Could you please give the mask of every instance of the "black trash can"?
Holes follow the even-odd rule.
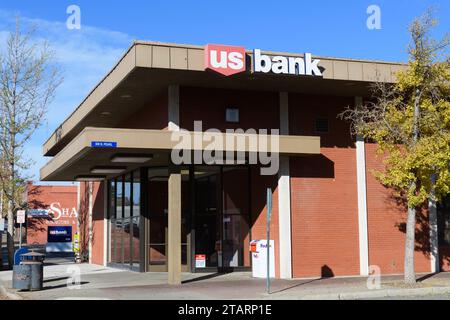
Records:
[[[45,255],[41,253],[35,252],[29,252],[31,253],[26,253],[21,256],[21,261],[20,265],[24,273],[29,273],[30,280],[29,281],[29,290],[33,291],[37,291],[41,290],[44,286],[44,263]],[[20,290],[26,290],[25,288]]]

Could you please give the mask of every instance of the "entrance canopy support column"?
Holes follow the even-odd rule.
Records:
[[[363,137],[357,136],[356,142],[357,172],[357,184],[358,206],[358,218],[359,240],[360,271],[360,276],[369,276],[369,259],[368,236],[368,222],[367,199],[366,170],[365,142]],[[355,97],[355,106],[361,106],[363,103],[362,97]]]
[[[288,156],[280,156],[280,164],[278,180],[278,192],[279,224],[279,250],[280,272],[280,278],[284,279],[288,279],[292,278],[292,260],[291,215],[291,204],[290,169],[290,161]],[[285,135],[289,135],[289,96],[287,92],[280,92],[280,134]]]
[[[180,168],[173,165],[169,166],[168,195],[168,250],[167,254],[168,264],[168,281],[169,285],[181,285],[181,173]]]

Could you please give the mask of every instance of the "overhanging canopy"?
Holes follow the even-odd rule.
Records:
[[[273,135],[271,141],[270,136],[251,133],[241,133],[175,132],[163,130],[122,129],[116,128],[98,128],[86,127],[62,150],[40,170],[41,181],[73,181],[78,175],[89,175],[93,167],[100,166],[112,166],[111,159],[115,154],[127,153],[132,154],[152,154],[153,158],[145,165],[154,166],[168,166],[171,151],[180,148],[187,151],[202,150],[207,150],[213,141],[217,142],[214,146],[219,146],[217,151],[254,153],[263,152],[273,152],[282,155],[303,155],[320,154],[320,137],[284,135]],[[138,164],[128,163],[127,169],[132,170],[138,167]],[[96,147],[95,143],[115,146],[113,147]],[[180,146],[181,141],[187,142]]]

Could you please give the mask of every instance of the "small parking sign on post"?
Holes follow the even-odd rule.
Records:
[[[23,247],[22,246],[22,224],[26,223],[25,222],[26,215],[26,211],[24,210],[18,210],[16,216],[16,221],[19,225],[20,223],[19,234],[20,234],[19,237],[20,237],[19,248]]]
[[[25,217],[26,213],[25,210],[20,210],[18,211],[17,212],[17,222],[18,224],[22,224],[25,223]]]

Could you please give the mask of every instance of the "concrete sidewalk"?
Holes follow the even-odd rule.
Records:
[[[185,272],[182,276],[183,282],[182,286],[167,286],[167,273],[151,273],[143,274],[86,264],[78,265],[72,264],[46,265],[44,273],[44,290],[39,292],[17,292],[11,289],[12,271],[0,272],[0,283],[12,297],[27,299],[47,300],[76,299],[87,300],[91,299],[136,300],[207,300],[211,299],[226,300],[276,299],[291,300],[298,300],[333,299],[331,300],[389,298],[412,296],[450,295],[450,273],[441,273],[433,275],[419,275],[420,282],[413,288],[405,288],[402,283],[402,276],[388,276],[382,277],[381,288],[376,290],[368,290],[366,277],[315,279],[272,280],[272,292],[269,296],[265,291],[265,279],[253,279],[250,273],[241,272],[226,274],[190,274]],[[80,272],[80,288],[71,288],[66,285],[71,282],[70,276]]]

